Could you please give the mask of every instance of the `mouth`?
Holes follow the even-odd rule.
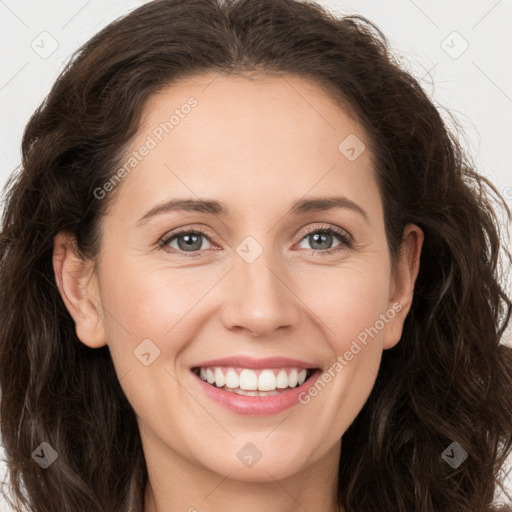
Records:
[[[322,375],[322,369],[318,366],[302,360],[285,357],[270,357],[259,359],[243,355],[239,355],[202,361],[189,368],[199,391],[205,397],[231,412],[241,415],[249,415],[253,417],[259,417],[278,414],[301,403],[299,398]]]
[[[310,380],[312,376],[319,372],[321,368],[306,368],[298,366],[257,368],[253,368],[229,366],[198,366],[190,368],[192,372],[204,382],[212,387],[231,393],[251,397],[265,397],[278,395],[299,387]]]

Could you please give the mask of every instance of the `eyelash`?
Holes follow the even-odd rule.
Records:
[[[299,243],[303,241],[308,236],[315,233],[330,234],[336,235],[339,239],[341,243],[333,248],[324,250],[319,250],[309,249],[320,256],[328,256],[340,250],[352,248],[353,243],[351,237],[343,230],[335,226],[329,225],[322,225],[322,226],[311,228],[302,233]],[[190,235],[200,235],[205,237],[211,241],[216,242],[214,238],[208,236],[203,230],[195,230],[190,228],[186,229],[186,228],[164,235],[158,242],[159,248],[164,250],[168,243],[181,235],[187,234]],[[188,252],[173,248],[172,252],[176,252],[185,257],[196,257],[200,256],[202,251],[195,251],[187,253]]]

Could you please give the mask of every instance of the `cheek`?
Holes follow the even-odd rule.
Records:
[[[162,335],[169,330],[178,319],[185,315],[197,293],[198,285],[196,279],[190,279],[191,275],[163,268],[161,264],[149,265],[140,265],[135,261],[117,260],[105,263],[103,273],[106,277],[106,285],[102,291],[102,300],[115,315],[117,320],[130,332],[145,333],[153,332]]]
[[[191,324],[191,319],[202,311],[203,304],[200,300],[218,283],[224,272],[210,268],[169,269],[161,263],[137,265],[137,262],[116,260],[104,265],[103,274],[102,300],[108,313],[105,317],[109,347],[116,353],[117,357],[133,357],[132,351],[145,339],[149,339],[156,344],[162,355],[172,355],[179,351],[182,345],[194,335],[195,324]]]
[[[317,319],[336,354],[340,354],[350,349],[351,341],[355,339],[362,333],[360,338],[364,338],[364,333],[379,321],[380,315],[385,314],[388,307],[390,277],[386,270],[386,265],[354,265],[343,266],[328,273],[317,273],[300,280],[299,295]],[[382,330],[380,321],[378,327]]]

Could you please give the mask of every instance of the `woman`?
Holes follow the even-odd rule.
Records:
[[[317,5],[290,0],[156,0],[109,25],[82,47],[31,119],[24,134],[22,171],[9,185],[0,246],[0,351],[1,425],[13,496],[32,511],[260,511],[439,511],[491,512],[500,467],[512,448],[512,350],[499,343],[510,316],[511,301],[499,282],[500,236],[495,207],[506,204],[493,186],[477,173],[419,84],[393,61],[383,34],[363,17],[336,18]]]

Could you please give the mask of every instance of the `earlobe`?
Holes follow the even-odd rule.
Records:
[[[62,231],[57,234],[54,239],[53,266],[56,280],[59,291],[67,309],[75,322],[77,337],[86,345],[92,348],[98,348],[106,344],[106,338],[101,304],[97,282],[97,277],[93,269],[92,262],[83,259],[76,249],[76,240],[72,234]]]
[[[400,252],[395,266],[390,289],[389,307],[394,310],[394,316],[387,326],[386,335],[384,339],[383,348],[386,349],[395,346],[400,340],[405,319],[410,310],[412,304],[415,284],[417,276],[419,272],[421,251],[424,239],[424,234],[421,228],[413,224],[408,224],[404,230]]]

